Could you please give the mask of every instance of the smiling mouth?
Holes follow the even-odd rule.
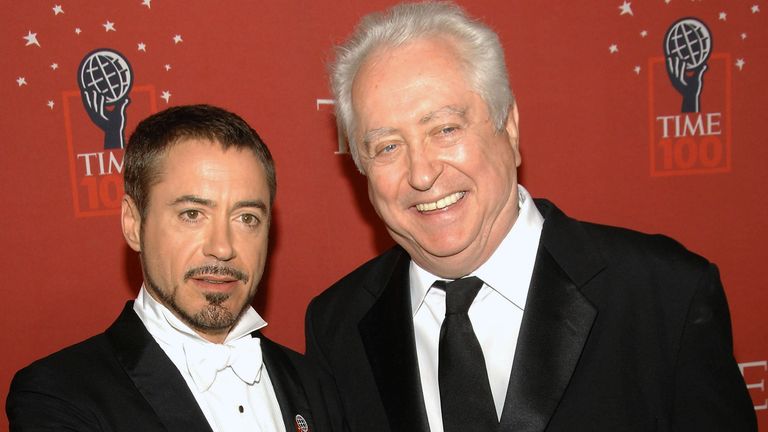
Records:
[[[454,204],[459,201],[465,196],[466,192],[461,191],[451,194],[434,202],[416,204],[416,210],[423,213],[428,212],[443,209]]]

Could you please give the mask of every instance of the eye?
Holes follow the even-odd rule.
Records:
[[[439,127],[438,134],[441,135],[445,136],[450,135],[458,131],[460,127],[453,125],[449,125],[445,126]]]
[[[256,215],[250,214],[243,214],[240,218],[241,220],[245,225],[254,227],[259,225],[260,224],[260,220]]]
[[[201,212],[198,210],[184,210],[180,215],[181,218],[187,221],[193,221],[191,222],[197,221],[200,217]]]
[[[404,143],[398,140],[392,141],[383,141],[373,146],[373,156],[370,158],[380,164],[394,161],[401,153],[400,149],[402,148]]]
[[[390,143],[381,148],[381,150],[379,150],[379,153],[391,153],[396,150],[397,150],[397,144]]]

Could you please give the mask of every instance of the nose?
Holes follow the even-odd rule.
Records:
[[[443,171],[443,163],[434,154],[430,154],[429,147],[425,145],[419,146],[410,146],[408,154],[409,162],[409,184],[415,189],[421,191],[429,190]]]
[[[225,221],[220,220],[210,224],[208,229],[203,247],[203,252],[205,256],[214,258],[220,261],[228,261],[234,258],[236,254],[232,238],[231,226]]]

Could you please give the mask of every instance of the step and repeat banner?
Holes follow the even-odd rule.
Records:
[[[84,1],[60,0],[48,2],[8,2],[3,5],[0,81],[0,203],[0,258],[4,271],[0,320],[4,351],[0,379],[3,406],[12,374],[33,360],[104,330],[142,285],[138,258],[123,242],[118,214],[122,192],[123,145],[139,120],[159,110],[178,104],[207,103],[221,106],[243,116],[264,138],[277,161],[278,189],[268,267],[254,306],[270,322],[266,332],[273,338],[302,352],[304,311],[310,299],[346,273],[393,244],[369,204],[364,177],[357,172],[336,129],[326,70],[336,44],[343,41],[363,14],[388,7],[394,2],[360,0],[187,2],[179,0]],[[768,429],[768,341],[766,247],[768,240],[768,143],[765,138],[768,125],[768,5],[760,1],[673,0],[594,2],[544,2],[478,0],[461,2],[463,7],[498,31],[505,47],[512,85],[519,103],[522,156],[521,181],[535,196],[550,198],[572,217],[670,235],[719,265],[731,308],[736,353],[763,428]]]

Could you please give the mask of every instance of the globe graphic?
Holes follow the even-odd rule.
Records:
[[[675,23],[667,32],[665,39],[665,49],[668,57],[676,57],[686,64],[686,69],[690,70],[698,67],[706,62],[711,52],[712,40],[710,32],[704,23],[696,19],[690,18],[686,18]]]
[[[130,91],[132,84],[132,72],[129,64],[125,58],[116,51],[102,49],[93,52],[86,56],[79,67],[78,74],[79,83],[82,90],[87,91],[95,91],[104,96],[106,104],[112,104],[124,98]]]

